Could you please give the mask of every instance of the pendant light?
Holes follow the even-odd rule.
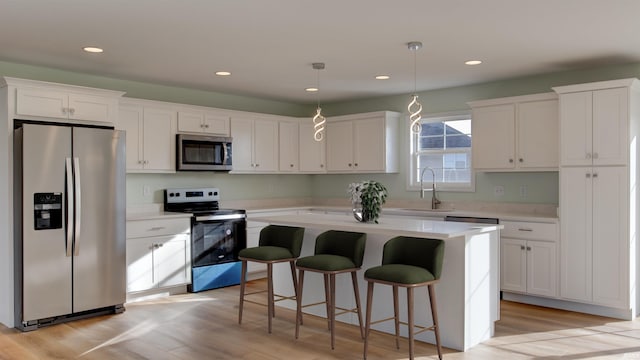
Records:
[[[414,92],[411,96],[411,100],[407,108],[410,115],[410,129],[413,134],[419,134],[421,130],[421,125],[420,125],[422,106],[418,101],[418,96],[416,93],[417,74],[416,67],[416,54],[417,50],[422,48],[422,42],[407,42],[408,49],[412,51],[414,55]]]
[[[313,117],[312,120],[314,124],[314,140],[318,142],[322,141],[324,138],[324,134],[326,119],[321,113],[320,103],[319,99],[320,83],[320,70],[322,70],[326,67],[324,63],[313,63],[312,65],[313,69],[317,70],[317,85],[316,90],[318,94],[317,97],[317,106],[316,113]]]

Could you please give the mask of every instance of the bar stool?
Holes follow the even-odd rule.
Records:
[[[367,307],[364,350],[364,360],[367,355],[369,331],[371,325],[392,319],[395,321],[395,328],[396,346],[399,350],[399,326],[398,287],[403,287],[407,289],[408,314],[408,323],[401,323],[408,326],[410,359],[414,360],[414,335],[426,331],[434,331],[439,359],[442,359],[434,286],[439,280],[442,268],[444,253],[444,241],[440,240],[408,237],[399,236],[391,239],[384,244],[382,265],[367,269],[364,275],[365,279],[368,283],[367,294]],[[391,285],[393,289],[394,317],[378,320],[372,323],[371,318],[374,283]],[[429,327],[414,325],[414,288],[427,286],[431,309],[433,325]],[[414,334],[414,328],[421,329]]]
[[[272,319],[275,315],[275,302],[285,300],[293,300],[298,297],[297,284],[297,280],[295,270],[295,260],[299,257],[302,245],[304,232],[305,228],[274,225],[269,225],[261,230],[259,237],[259,246],[242,249],[239,253],[239,258],[242,262],[241,267],[241,282],[239,312],[239,324],[241,324],[242,318],[244,300],[251,303],[262,304],[249,300],[245,300],[245,296],[265,292],[265,290],[245,294],[247,266],[248,261],[263,263],[267,265],[267,271],[268,285],[266,290],[268,299],[267,307],[268,309],[268,332],[271,333],[272,325]],[[273,293],[273,263],[289,262],[292,276],[295,295],[287,297]],[[274,296],[279,298],[274,300]]]
[[[365,249],[366,234],[360,233],[331,230],[321,233],[316,239],[314,255],[300,258],[296,261],[296,267],[299,272],[299,277],[297,305],[296,329],[295,338],[298,339],[299,333],[299,326],[302,322],[302,308],[326,303],[326,308],[329,328],[331,335],[331,349],[335,348],[335,316],[347,313],[357,313],[361,335],[364,339],[364,334],[356,272],[361,268]],[[325,301],[302,306],[302,296],[305,270],[320,273],[324,275]],[[351,273],[352,280],[356,303],[356,308],[348,309],[336,307],[335,300],[335,276],[342,273]],[[342,311],[336,315],[336,308]]]

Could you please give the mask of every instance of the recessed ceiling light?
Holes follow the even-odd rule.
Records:
[[[375,79],[380,80],[385,80],[390,79],[390,76],[386,75],[379,75],[375,76]]]
[[[83,49],[85,52],[94,53],[101,53],[105,51],[101,48],[88,46],[87,47],[83,47]]]
[[[319,90],[318,88],[312,87],[308,87],[310,88],[306,88],[305,91],[308,92],[318,92]]]
[[[230,76],[231,74],[231,72],[225,71],[219,71],[215,72],[216,75],[221,76]]]
[[[480,60],[470,60],[465,62],[466,65],[478,65],[482,63],[482,61]]]

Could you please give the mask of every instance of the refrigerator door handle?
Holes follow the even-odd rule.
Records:
[[[66,256],[68,257],[72,256],[74,227],[73,229],[74,222],[73,219],[73,210],[75,206],[75,202],[73,184],[73,175],[71,158],[65,158],[66,182],[67,204],[66,209]]]
[[[75,224],[74,243],[74,256],[79,256],[79,242],[81,226],[81,215],[82,211],[81,206],[81,190],[80,171],[79,158],[74,157],[74,179],[75,201],[74,208],[75,206],[75,216],[74,220]]]

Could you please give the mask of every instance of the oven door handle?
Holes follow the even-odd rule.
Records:
[[[218,215],[196,216],[194,221],[198,222],[213,221],[227,220],[244,219],[246,218],[246,214],[227,214],[225,215]]]

